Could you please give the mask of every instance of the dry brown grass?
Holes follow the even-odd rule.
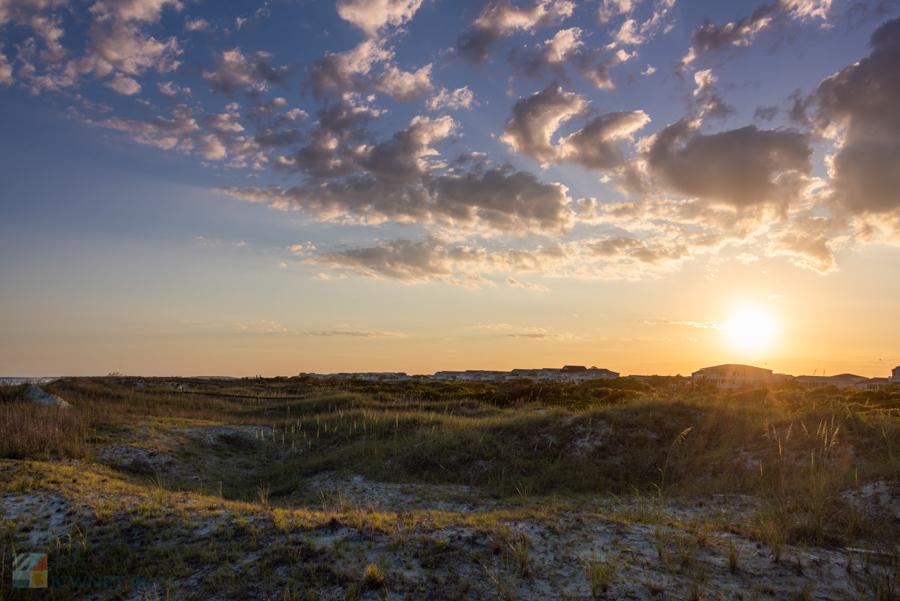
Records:
[[[53,456],[76,457],[84,455],[87,448],[86,440],[88,429],[83,419],[75,409],[43,406],[21,401],[0,404],[0,457],[16,458]]]

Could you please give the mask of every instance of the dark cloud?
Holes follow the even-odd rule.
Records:
[[[543,183],[530,173],[517,171],[510,167],[497,167],[486,170],[434,175],[424,174],[411,182],[400,178],[381,178],[370,175],[357,175],[332,181],[306,184],[287,189],[277,188],[228,188],[221,190],[231,196],[285,210],[298,210],[322,221],[348,221],[374,223],[387,221],[406,222],[462,229],[474,228],[520,235],[531,233],[559,233],[571,227],[572,212],[568,205],[571,200],[564,185]]]
[[[492,229],[514,233],[560,233],[571,225],[572,212],[568,205],[570,201],[565,187],[556,183],[544,183],[531,173],[516,170],[510,167],[500,167],[486,170],[430,178],[427,187],[436,207],[453,221],[476,224],[481,223]]]
[[[832,0],[780,0],[772,3],[761,5],[749,15],[740,19],[719,25],[708,20],[696,28],[692,35],[692,43],[688,52],[682,59],[682,65],[686,66],[707,55],[719,53],[732,48],[751,45],[760,33],[776,23],[794,20],[827,19]]]
[[[314,62],[310,68],[308,79],[309,86],[317,97],[322,97],[327,93],[332,92],[339,96],[348,92],[357,92],[366,88],[369,84],[368,76],[375,65],[389,61],[393,56],[393,51],[385,47],[385,39],[368,39],[351,49],[343,52],[329,53]]]
[[[317,113],[316,126],[310,134],[308,142],[290,157],[290,165],[313,177],[329,177],[350,174],[359,168],[359,162],[372,142],[365,124],[372,118],[380,115],[380,111],[360,102],[353,96],[345,95],[339,101],[325,107]]]
[[[754,112],[754,119],[761,121],[766,121],[768,122],[774,120],[777,115],[779,111],[778,107],[774,106],[762,106],[756,108]]]
[[[837,139],[841,142],[830,166],[834,197],[839,206],[853,213],[883,215],[900,212],[900,108],[900,18],[885,23],[874,32],[870,41],[871,53],[860,61],[847,67],[823,81],[805,101],[804,106],[818,132]]]
[[[416,116],[407,127],[396,133],[390,140],[377,144],[361,159],[360,164],[369,172],[381,181],[413,182],[421,175],[430,170],[428,158],[438,153],[431,146],[448,137],[456,125],[452,118],[446,116],[435,118],[424,116]]]
[[[798,177],[809,173],[812,152],[807,135],[791,131],[773,130],[760,130],[752,126],[707,135],[696,133],[697,123],[683,120],[666,128],[658,134],[647,155],[647,162],[651,173],[661,181],[665,188],[677,194],[698,198],[710,203],[727,205],[737,209],[742,209],[765,205],[785,206],[799,194],[800,183]]]
[[[634,111],[607,113],[594,118],[581,129],[562,139],[559,146],[560,159],[574,162],[591,169],[610,170],[624,163],[626,158],[622,142],[631,138],[634,133],[650,122],[649,116],[641,110]]]

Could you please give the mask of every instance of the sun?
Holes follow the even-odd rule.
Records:
[[[748,353],[757,353],[764,352],[770,349],[774,343],[777,332],[777,325],[771,313],[761,308],[750,305],[745,305],[735,309],[723,327],[724,334],[730,346],[736,350]]]

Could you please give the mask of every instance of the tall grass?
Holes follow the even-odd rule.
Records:
[[[84,421],[76,409],[42,406],[22,401],[14,401],[0,404],[0,457],[13,458],[44,457],[54,456],[67,457],[78,457],[84,455],[87,449],[86,441],[88,430]]]

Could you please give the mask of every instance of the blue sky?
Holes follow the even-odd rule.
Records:
[[[707,2],[676,0],[362,0],[217,3],[185,0],[0,0],[0,209],[0,304],[0,373],[290,373],[307,370],[509,367],[573,362],[602,364],[621,371],[686,371],[699,362],[734,358],[794,371],[848,367],[876,375],[897,358],[900,330],[891,322],[899,287],[884,277],[900,269],[898,74],[900,39],[897,3],[814,0]],[[762,307],[780,323],[781,338],[755,357],[723,345],[721,332],[732,308],[749,303]],[[872,304],[852,329],[840,311]],[[805,314],[804,302],[825,296],[841,301]],[[806,329],[833,322],[820,340]]]

